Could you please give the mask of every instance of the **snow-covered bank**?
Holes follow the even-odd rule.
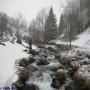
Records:
[[[72,45],[77,45],[75,46],[81,47],[87,50],[88,51],[90,51],[90,27],[76,37],[77,39],[72,41]],[[65,42],[59,39],[51,41],[54,42],[57,44],[69,44],[69,42]]]
[[[17,79],[17,75],[14,73],[16,72],[15,69],[15,60],[20,58],[27,57],[29,57],[27,56],[29,55],[22,51],[26,48],[21,45],[16,43],[14,44],[13,44],[10,42],[4,42],[6,46],[0,45],[0,85],[1,87],[4,83],[4,85],[7,84],[8,81],[8,84],[12,84],[10,83],[14,81]]]
[[[82,47],[88,48],[90,51],[90,26],[89,28],[79,35],[78,35],[76,40],[71,43],[74,45],[76,45]]]

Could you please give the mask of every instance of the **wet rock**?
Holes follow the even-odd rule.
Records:
[[[54,72],[58,70],[59,69],[63,69],[63,66],[60,64],[55,64],[57,65],[52,65],[49,67],[49,71],[50,70]]]
[[[61,85],[58,79],[54,78],[53,77],[51,86],[54,88],[58,89],[62,86]]]
[[[28,49],[26,49],[22,51],[24,51],[24,52],[28,53]]]
[[[30,65],[32,63],[35,62],[35,58],[33,56],[29,56],[31,57],[28,57],[28,61]]]
[[[72,68],[70,68],[67,73],[69,76],[73,76],[75,72]]]
[[[26,69],[22,67],[18,69],[18,80],[22,82],[23,83],[27,82],[26,81],[29,77],[29,71]]]
[[[38,65],[48,65],[50,63],[45,59],[40,59],[35,63]]]
[[[61,57],[60,54],[58,54],[54,57],[59,60],[60,60]]]
[[[46,58],[47,58],[47,53],[43,52],[39,54],[41,55],[39,56],[42,56]]]
[[[25,67],[25,69],[28,65],[28,60],[25,58],[20,59],[18,62],[17,62],[19,66]]]
[[[88,53],[86,57],[89,59],[90,59],[90,55]]]
[[[39,55],[40,53],[40,51],[38,49],[36,52],[35,50],[35,55]]]
[[[52,52],[55,52],[56,54],[57,50],[51,47],[48,47],[47,49]]]
[[[30,72],[34,72],[38,70],[37,67],[29,65],[27,68]]]
[[[89,65],[90,64],[90,60],[89,59],[85,59],[81,61],[80,64],[83,65]]]
[[[35,58],[32,56],[28,56],[30,57],[23,58],[16,60],[15,64],[16,66],[17,68],[17,66],[27,68],[28,65],[33,63],[34,61],[35,63]]]
[[[12,87],[15,87],[16,89],[17,90],[29,90],[28,86],[26,84],[27,79],[29,78],[29,74],[28,70],[22,67],[23,68],[19,68],[17,73],[18,75],[18,80],[16,82],[12,83]]]
[[[18,81],[14,83],[13,82],[12,87],[16,90],[40,90],[39,87],[33,84],[28,85],[25,83],[19,82],[21,81]]]
[[[71,68],[75,71],[79,69],[80,65],[77,61],[71,61],[70,64]]]
[[[90,65],[83,65],[83,66],[79,68],[79,70],[75,73],[74,78],[74,79],[79,85],[82,89],[81,90],[90,90],[90,74],[89,69],[90,71]],[[88,89],[86,89],[86,88],[87,88]]]
[[[1,42],[0,41],[0,45],[6,46],[5,45],[5,43]]]
[[[60,55],[59,62],[64,65],[68,65],[67,66],[70,64],[71,60],[69,57],[64,56]]]
[[[77,85],[73,82],[68,83],[65,87],[65,90],[80,90]]]
[[[29,86],[31,87],[31,90],[40,90],[38,86],[34,84],[30,84]]]
[[[59,69],[55,72],[55,76],[61,78],[65,77],[65,73],[63,69]]]
[[[45,50],[45,45],[39,44],[36,46],[39,48],[44,48]]]
[[[65,73],[63,69],[60,69],[55,72],[55,76],[52,80],[52,82],[51,86],[57,89],[59,89],[65,82],[66,78],[65,77]]]
[[[29,50],[29,54],[36,55],[36,54],[35,50],[31,49]]]
[[[25,83],[23,83],[20,79],[16,81],[17,82],[12,83],[12,87],[17,87],[15,88],[22,87],[23,87]]]
[[[67,51],[71,48],[69,47],[71,46],[62,44],[57,44],[57,48],[61,51]]]

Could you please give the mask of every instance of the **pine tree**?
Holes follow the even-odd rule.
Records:
[[[64,20],[64,16],[61,14],[59,26],[59,34],[61,35],[63,32],[65,27]]]
[[[57,34],[57,27],[56,20],[53,10],[52,6],[50,10],[50,11],[45,23],[45,42],[47,42],[56,38]]]
[[[87,11],[88,21],[88,26],[90,26],[90,0],[87,0],[86,3],[87,7]]]
[[[0,14],[0,38],[4,38],[2,37],[6,35],[5,34],[8,30],[8,18],[6,14],[2,12]]]

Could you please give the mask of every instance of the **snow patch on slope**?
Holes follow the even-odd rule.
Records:
[[[77,37],[78,39],[72,42],[72,44],[83,47],[88,48],[90,48],[90,26],[89,28],[79,35]]]
[[[14,44],[13,44],[10,42],[5,42],[5,45],[7,46],[4,46],[0,45],[0,86],[10,84],[10,83],[15,81],[17,79],[17,75],[14,73],[16,73],[15,68],[15,60],[18,59],[25,57],[29,57],[27,56],[29,55],[22,51],[26,48],[21,45],[16,43]]]
[[[76,40],[72,41],[72,45],[75,45],[79,47],[83,47],[81,48],[88,50],[86,51],[90,51],[90,26],[89,28],[85,30],[85,31],[78,35]],[[65,42],[59,39],[51,41],[54,42],[57,44],[69,44],[69,42]]]

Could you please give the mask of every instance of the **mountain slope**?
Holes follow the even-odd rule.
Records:
[[[81,47],[88,50],[89,52],[90,50],[90,27],[76,37],[77,39],[72,41],[72,45],[77,45],[75,46]],[[65,42],[60,39],[55,40],[51,41],[57,44],[69,44],[69,42]]]
[[[90,48],[90,26],[89,28],[84,31],[84,32],[77,36],[78,40],[77,38],[76,40],[72,42],[72,44],[83,47],[88,48]]]

